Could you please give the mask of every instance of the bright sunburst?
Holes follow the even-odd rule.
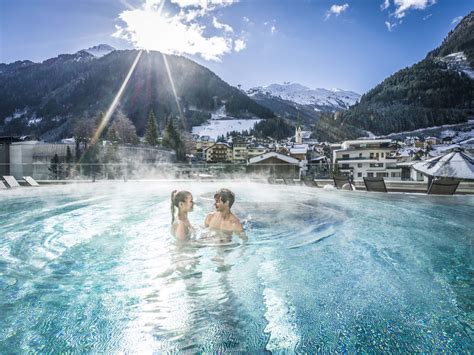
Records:
[[[133,44],[136,49],[156,50],[166,54],[182,54],[199,55],[208,60],[220,61],[222,56],[235,50],[237,52],[245,48],[244,38],[238,38],[233,34],[232,27],[226,24],[220,23],[214,18],[210,19],[209,14],[218,8],[232,4],[235,0],[184,0],[172,0],[167,5],[164,0],[160,1],[154,0],[148,0],[140,8],[125,10],[118,16],[126,25],[117,27],[118,29],[114,36],[120,38],[125,39]],[[214,32],[221,32],[221,35],[206,35],[205,21],[210,22],[214,28]],[[168,6],[165,12],[165,5]]]

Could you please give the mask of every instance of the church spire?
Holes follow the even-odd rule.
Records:
[[[295,129],[295,143],[298,144],[302,144],[302,137],[301,126],[300,122],[299,111],[298,112],[298,116],[297,123]]]

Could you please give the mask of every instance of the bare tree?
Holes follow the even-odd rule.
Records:
[[[127,116],[120,111],[117,111],[114,118],[112,123],[108,130],[107,138],[113,143],[124,144],[137,144],[139,140],[136,132],[136,128]]]

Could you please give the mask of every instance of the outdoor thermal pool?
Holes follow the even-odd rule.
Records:
[[[474,352],[474,323],[473,238],[474,196],[435,196],[322,190],[313,188],[245,183],[118,182],[20,189],[0,192],[0,353],[25,352],[79,352],[228,351],[233,350],[250,351],[281,350],[304,352]],[[207,245],[197,242],[178,245],[169,234],[170,212],[169,196],[173,189],[187,189],[193,193],[198,205],[189,216],[192,224],[200,227],[206,214],[213,209],[211,194],[220,187],[228,187],[237,194],[233,211],[245,222],[249,241],[245,246],[235,243],[227,246]]]

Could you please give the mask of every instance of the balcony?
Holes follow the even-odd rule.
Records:
[[[374,160],[374,158],[364,157],[344,157],[340,158],[337,158],[337,161],[345,160],[343,161],[350,160]]]

